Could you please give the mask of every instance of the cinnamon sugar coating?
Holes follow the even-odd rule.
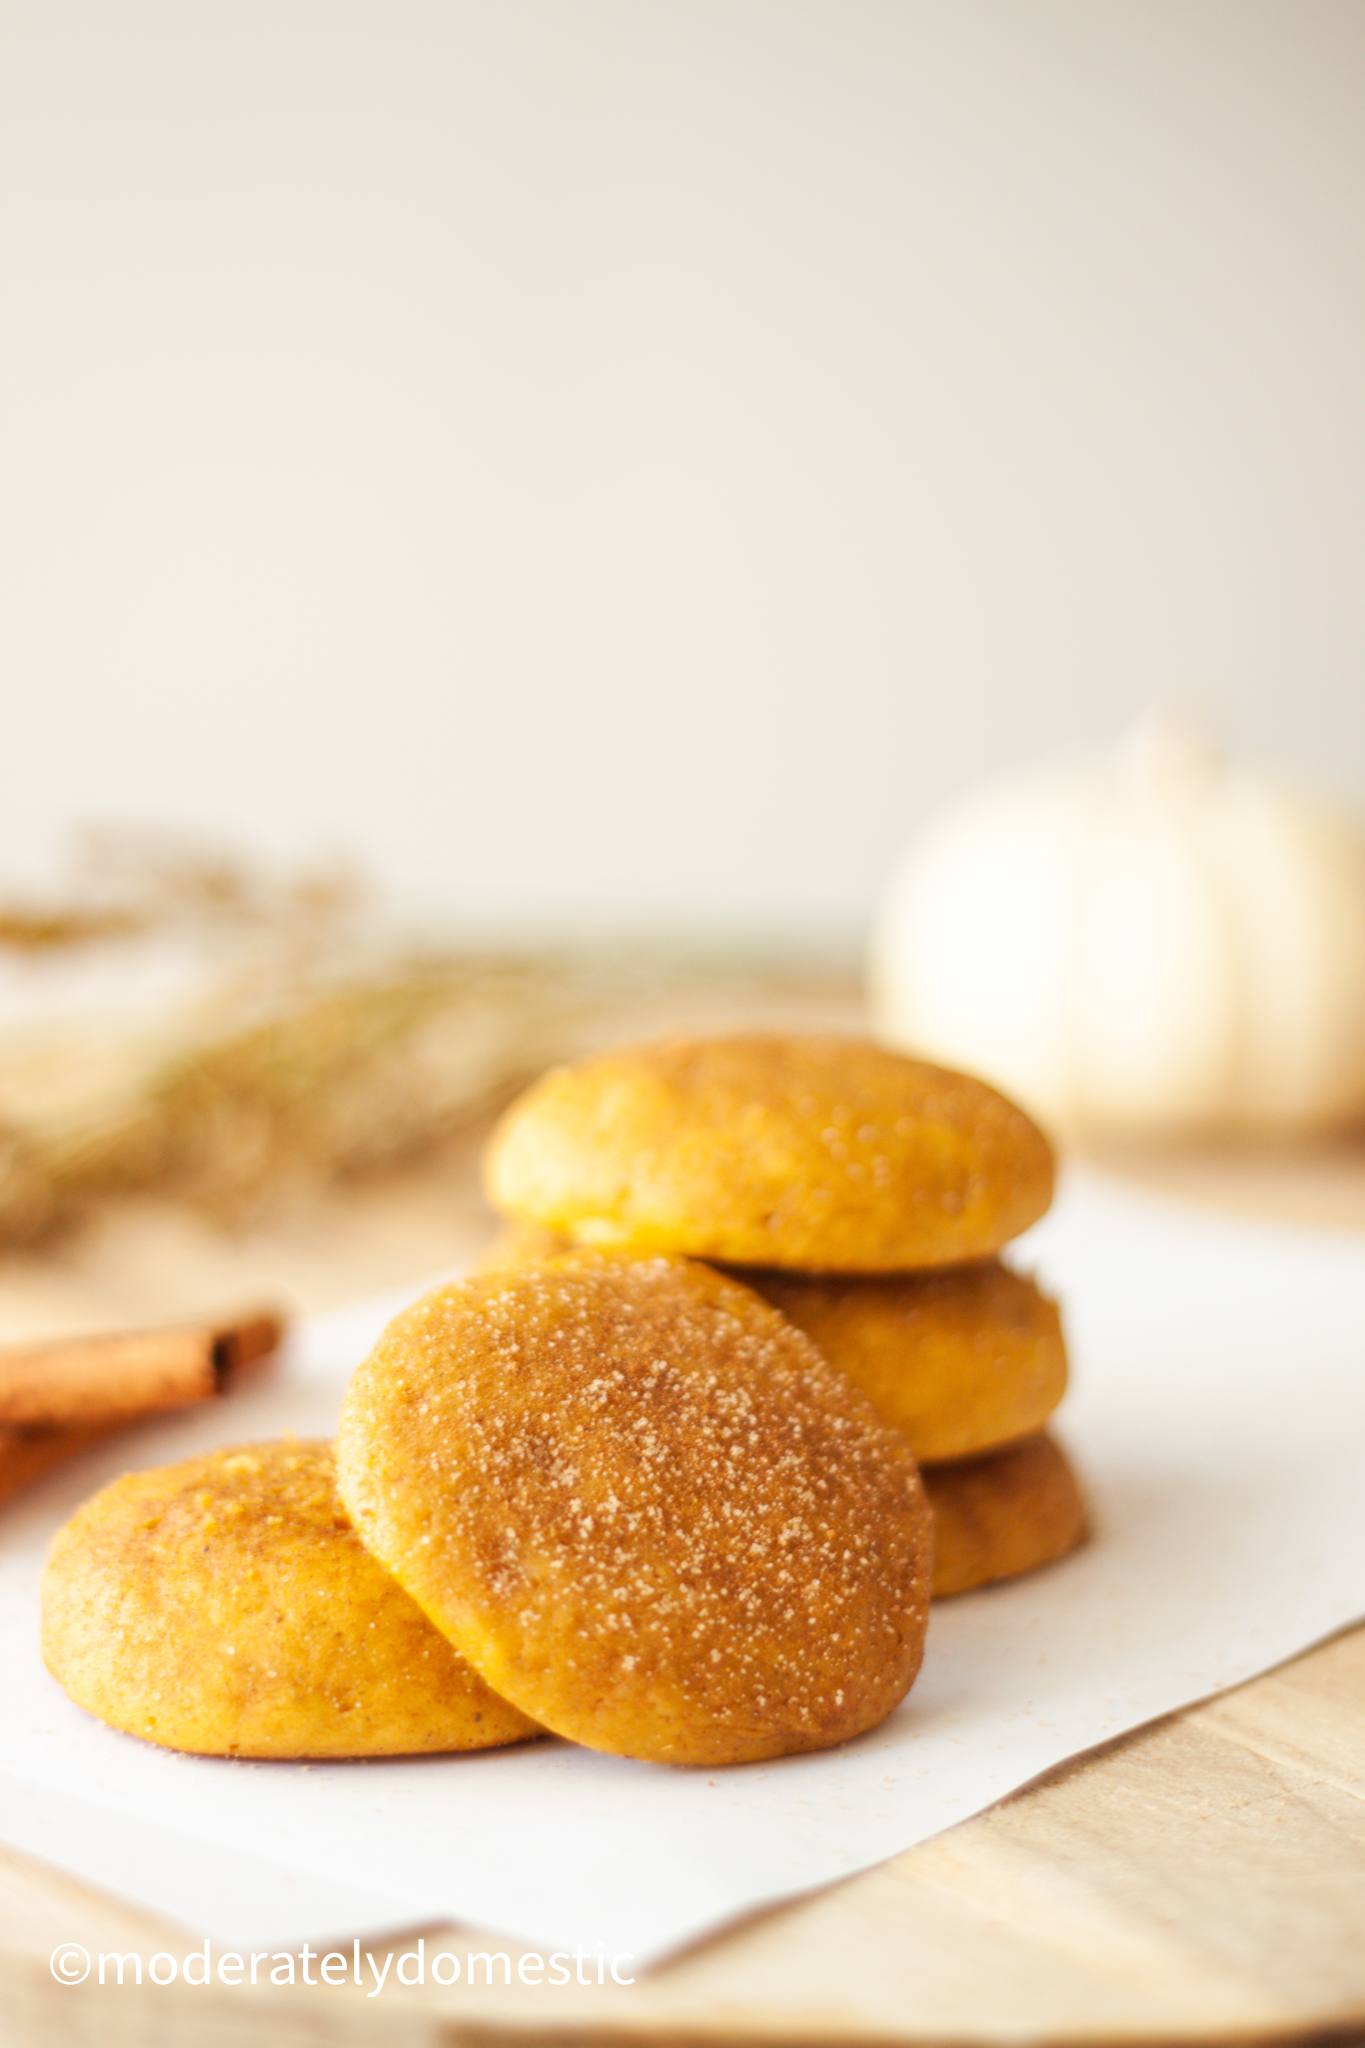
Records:
[[[924,1466],[922,1476],[935,1520],[934,1598],[943,1597],[1019,1575],[1064,1556],[1083,1541],[1087,1533],[1086,1506],[1071,1464],[1057,1441],[1042,1432],[1008,1448],[959,1462]]]
[[[917,1460],[962,1459],[1037,1432],[1059,1403],[1067,1386],[1067,1362],[1058,1308],[1032,1281],[990,1260],[898,1278],[807,1277],[786,1273],[743,1271],[738,1275],[813,1339],[824,1355],[851,1375],[883,1417],[904,1433]]]
[[[930,1524],[909,1449],[805,1337],[738,1283],[688,1261],[585,1255],[522,1269],[496,1270],[436,1291],[392,1323],[346,1393],[338,1441],[339,1488],[366,1542],[490,1684],[540,1723],[590,1747],[662,1762],[715,1765],[831,1746],[880,1722],[905,1693],[918,1669],[927,1614]]]
[[[486,1162],[487,1189],[495,1205],[514,1218],[561,1230],[579,1244],[643,1253],[680,1253],[732,1264],[842,1272],[887,1272],[943,1265],[988,1256],[1045,1212],[1051,1197],[1053,1170],[1048,1142],[1022,1111],[984,1083],[856,1039],[757,1035],[726,1038],[675,1038],[551,1070],[510,1107],[493,1135]]]
[[[354,1757],[487,1748],[542,1732],[489,1689],[362,1545],[336,1494],[331,1445],[286,1440],[213,1453],[172,1466],[125,1475],[83,1505],[55,1538],[42,1584],[43,1654],[50,1670],[77,1703],[113,1726],[157,1744],[201,1754],[264,1758]]]

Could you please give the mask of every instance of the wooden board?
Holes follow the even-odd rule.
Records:
[[[988,1813],[861,1876],[732,1929],[629,1986],[468,1985],[463,1960],[471,1950],[506,1953],[514,1972],[521,1950],[462,1930],[422,1930],[426,1958],[442,1950],[462,1959],[460,1984],[397,1987],[392,1965],[380,1994],[321,1983],[250,1987],[57,1984],[48,1961],[58,1943],[77,1942],[90,1951],[186,1954],[185,1935],[13,1852],[0,1851],[0,2038],[18,2048],[258,2042],[276,2048],[363,2043],[406,2048],[507,2037],[632,2042],[1163,2042],[1365,2037],[1365,1630],[1355,1631],[1220,1699],[1172,1717],[1073,1764]],[[487,1230],[465,1150],[347,1198],[330,1197],[237,1241],[153,1202],[113,1210],[44,1256],[0,1261],[0,1338],[229,1309],[263,1292],[302,1310],[422,1276],[467,1254]],[[1287,1210],[1365,1229],[1365,1152],[1331,1153],[1315,1186],[1312,1154],[1286,1164]],[[1237,1200],[1236,1171],[1199,1159],[1138,1164],[1157,1185]],[[1251,1162],[1242,1205],[1274,1211],[1274,1162]]]

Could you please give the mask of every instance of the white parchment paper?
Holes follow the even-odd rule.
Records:
[[[128,1437],[56,1476],[0,1520],[0,1834],[17,1846],[232,1946],[282,1948],[453,1920],[550,1948],[606,1947],[644,1963],[750,1909],[878,1862],[970,1815],[1064,1759],[1176,1707],[1247,1678],[1365,1614],[1365,1240],[1348,1234],[1229,1220],[1073,1171],[1053,1212],[1012,1254],[1064,1298],[1074,1379],[1058,1425],[1088,1484],[1097,1532],[1085,1551],[1033,1577],[935,1607],[924,1671],[908,1700],[881,1729],[840,1751],[706,1774],[615,1760],[550,1741],[482,1756],[303,1766],[178,1758],[106,1729],[67,1701],[38,1658],[37,1582],[49,1536],[80,1500],[117,1472],[288,1429],[329,1434],[348,1373],[408,1293],[338,1311],[300,1328],[280,1366],[249,1393]]]

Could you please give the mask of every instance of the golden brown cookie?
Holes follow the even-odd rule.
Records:
[[[1005,1449],[960,1462],[924,1466],[922,1476],[933,1513],[935,1529],[934,1598],[955,1594],[1028,1572],[1061,1557],[1079,1545],[1087,1533],[1085,1504],[1071,1464],[1057,1442],[1044,1432]]]
[[[43,1650],[48,1667],[76,1702],[113,1726],[165,1746],[202,1754],[266,1758],[349,1757],[476,1749],[506,1744],[541,1731],[487,1687],[361,1544],[336,1494],[331,1445],[285,1441],[208,1454],[173,1466],[125,1475],[82,1506],[54,1539],[42,1586]]]
[[[908,1689],[920,1662],[929,1580],[929,1519],[909,1449],[806,1338],[743,1286],[689,1261],[584,1255],[524,1269],[494,1271],[436,1291],[392,1323],[347,1390],[338,1439],[339,1488],[367,1544],[494,1687],[543,1724],[593,1748],[666,1762],[718,1765],[831,1746],[880,1722]]]
[[[485,1171],[493,1204],[515,1218],[561,1230],[581,1244],[640,1253],[681,1253],[728,1263],[823,1271],[884,1272],[936,1266],[987,1256],[1043,1214],[1051,1197],[1053,1164],[1046,1140],[1025,1114],[984,1083],[855,1039],[753,1036],[709,1039],[680,1038],[616,1052],[547,1074],[508,1109],[492,1138]]]
[[[884,1419],[903,1431],[917,1460],[957,1459],[1005,1444],[1038,1430],[1060,1401],[1067,1383],[1067,1362],[1057,1307],[1030,1281],[993,1260],[898,1278],[811,1277],[743,1269],[738,1275],[813,1339],[826,1356],[857,1381]]]

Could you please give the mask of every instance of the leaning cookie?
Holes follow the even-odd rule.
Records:
[[[163,1746],[203,1754],[275,1759],[372,1756],[488,1748],[540,1733],[533,1722],[491,1691],[361,1544],[336,1494],[331,1445],[285,1441],[208,1454],[170,1467],[126,1475],[84,1504],[53,1542],[42,1585],[43,1653],[50,1670],[76,1702],[111,1725]]]
[[[922,1477],[933,1513],[935,1530],[934,1598],[941,1598],[1025,1573],[1066,1555],[1083,1541],[1088,1530],[1085,1503],[1069,1460],[1055,1440],[1044,1432],[1003,1450],[960,1462],[922,1467]]]
[[[929,1517],[909,1449],[812,1343],[745,1287],[690,1261],[584,1255],[521,1269],[492,1271],[435,1292],[393,1323],[349,1384],[338,1436],[338,1485],[366,1542],[491,1685],[538,1722],[589,1747],[661,1762],[718,1765],[831,1746],[881,1722],[907,1690],[919,1666],[929,1598]]]
[[[860,1273],[933,1267],[988,1256],[1041,1215],[1051,1199],[1053,1168],[1048,1143],[1024,1113],[984,1083],[856,1039],[774,1036],[678,1039],[617,1052],[548,1073],[507,1111],[491,1140],[486,1169],[490,1199],[508,1216],[561,1231],[580,1244],[640,1253],[680,1253],[730,1264]]]
[[[812,1338],[827,1358],[851,1375],[883,1417],[904,1433],[917,1460],[961,1459],[1015,1441],[1040,1429],[1062,1398],[1067,1384],[1067,1360],[1057,1306],[1030,1280],[991,1260],[899,1278],[812,1277],[746,1270],[738,1275]]]

